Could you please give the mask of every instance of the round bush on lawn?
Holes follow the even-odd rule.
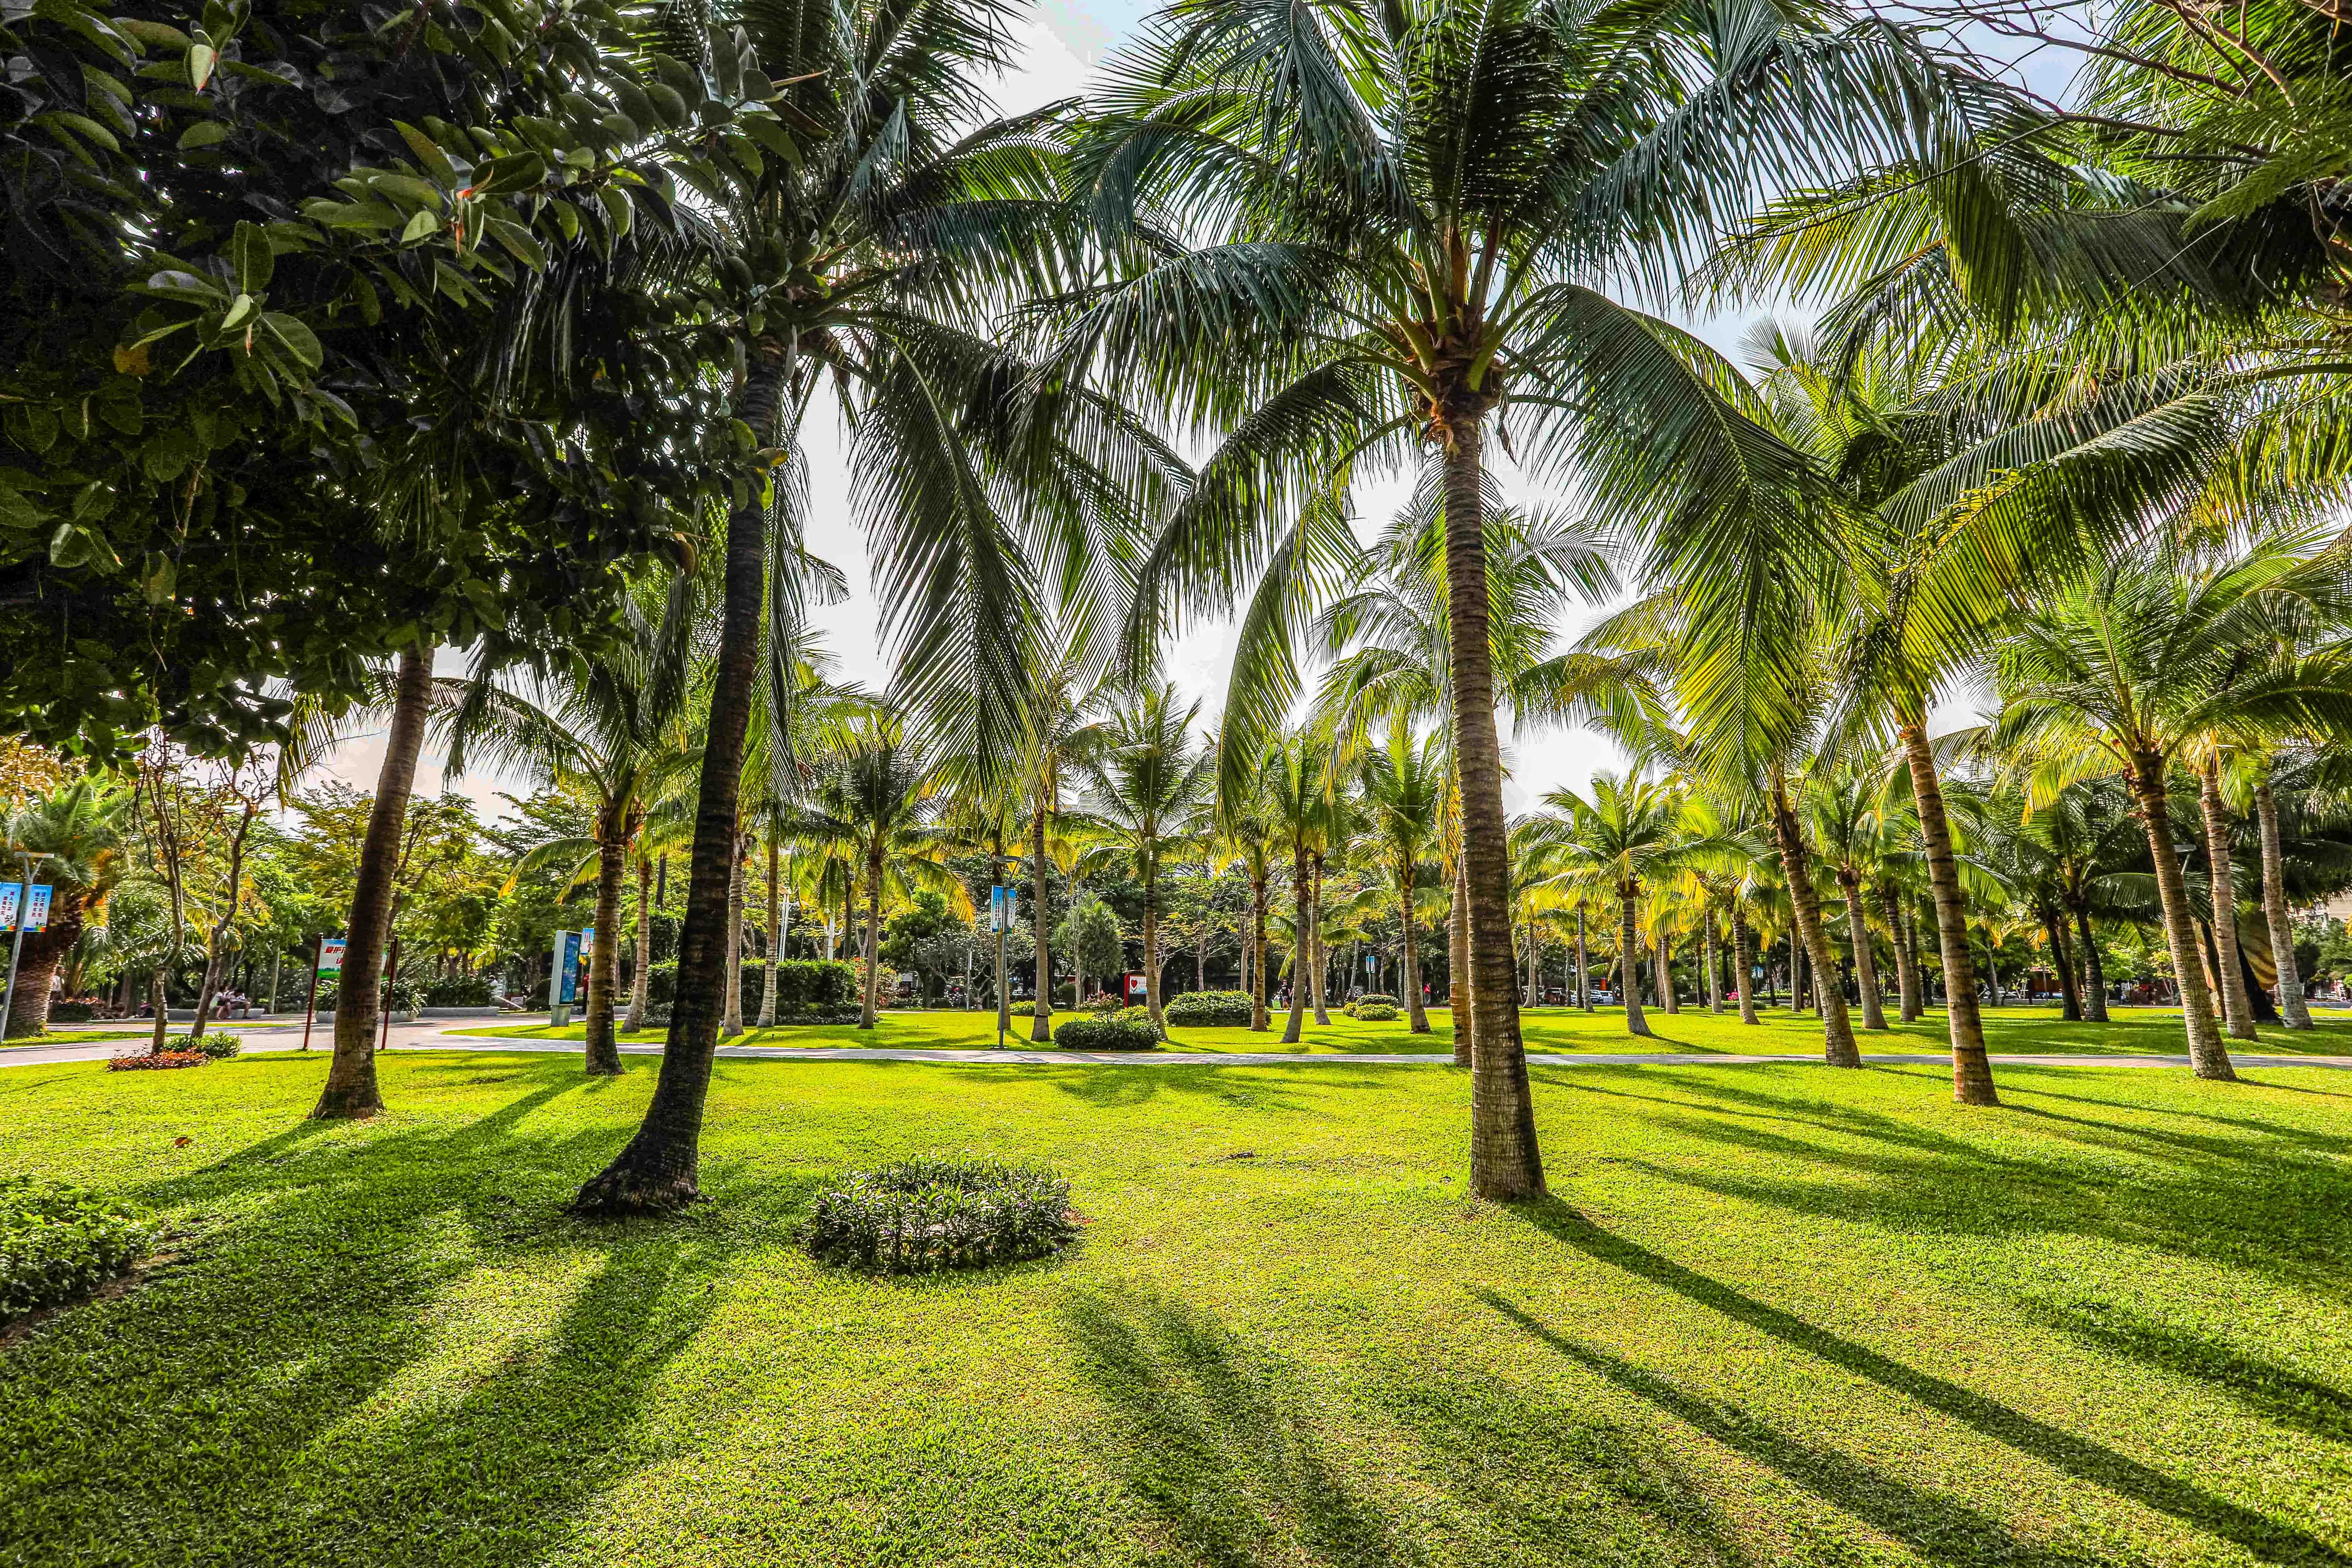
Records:
[[[1160,1044],[1159,1036],[1147,1019],[1133,1021],[1118,1016],[1076,1019],[1060,1026],[1054,1032],[1054,1042],[1059,1048],[1087,1051],[1152,1050]]]
[[[1392,1009],[1399,1005],[1397,998],[1385,994],[1367,993],[1358,997],[1344,1009],[1349,1016],[1360,1018],[1366,1016],[1361,1010],[1368,1005],[1374,1006],[1385,1005]]]
[[[1399,1016],[1398,1009],[1391,1004],[1360,1001],[1352,1010],[1353,1016],[1361,1021],[1394,1021]]]
[[[0,1179],[0,1324],[83,1293],[121,1274],[150,1243],[154,1233],[143,1213],[82,1188],[18,1176]]]
[[[819,1194],[806,1235],[809,1250],[822,1261],[883,1273],[914,1273],[1006,1263],[1051,1255],[1077,1234],[1066,1181],[1042,1168],[991,1161],[918,1158],[850,1174],[840,1186]]]
[[[1234,991],[1202,991],[1181,994],[1165,1001],[1162,1014],[1171,1026],[1230,1027],[1247,1027],[1253,1017],[1253,1003],[1249,994]]]
[[[242,1047],[241,1036],[225,1031],[213,1031],[188,1040],[184,1048],[196,1052],[212,1060],[228,1059],[238,1055]]]

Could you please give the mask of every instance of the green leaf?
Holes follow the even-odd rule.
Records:
[[[523,153],[492,160],[484,169],[474,189],[477,194],[496,194],[525,189],[540,184],[546,177],[545,161],[536,153]]]
[[[421,130],[404,121],[394,121],[394,128],[423,165],[436,176],[453,184],[460,183],[458,174],[443,149]]]
[[[17,530],[33,530],[47,521],[50,514],[11,487],[0,484],[0,525]]]
[[[258,309],[257,301],[249,294],[240,293],[230,304],[216,330],[226,333],[235,330]]]
[[[196,90],[201,91],[206,85],[218,59],[218,51],[208,44],[199,42],[191,45],[188,54],[189,81]]]
[[[308,326],[297,317],[282,312],[265,312],[260,321],[261,328],[274,338],[298,361],[308,369],[315,371],[322,363],[323,351],[315,335]]]
[[[146,554],[140,578],[140,585],[142,597],[150,605],[160,605],[170,602],[173,595],[176,579],[176,565],[169,556],[158,552],[150,552]]]
[[[369,185],[375,190],[413,205],[420,206],[437,212],[442,205],[443,196],[439,189],[428,182],[412,176],[388,173],[373,174],[368,181]]]
[[[200,450],[194,437],[184,429],[166,427],[149,438],[141,447],[140,458],[142,469],[149,479],[160,483],[173,480],[194,461]]]
[[[50,540],[49,558],[53,565],[67,569],[88,567],[101,573],[116,571],[121,567],[121,559],[102,533],[79,522],[68,521],[59,525]]]
[[[228,140],[231,134],[231,128],[222,121],[215,120],[203,120],[191,124],[178,139],[177,145],[181,150],[190,151],[217,144]]]
[[[411,216],[399,237],[401,243],[407,244],[421,240],[433,235],[440,225],[437,215],[430,210],[419,210]]]
[[[487,219],[486,226],[488,234],[520,261],[535,269],[543,269],[547,264],[547,256],[543,248],[527,229],[510,220],[496,216]]]
[[[613,225],[616,237],[625,237],[630,232],[634,213],[633,205],[624,194],[608,186],[598,188],[595,194],[604,208]]]
[[[274,270],[274,253],[265,228],[261,225],[240,219],[236,224],[231,246],[232,257],[240,291],[248,294],[258,294],[266,289]]]

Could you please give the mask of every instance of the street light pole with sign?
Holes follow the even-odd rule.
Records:
[[[52,892],[50,885],[36,885],[31,880],[34,865],[46,856],[36,852],[23,852],[24,875],[22,883],[0,886],[0,929],[14,928],[5,993],[0,991],[0,1036],[5,1036],[8,1019],[13,1016],[13,1001],[23,938],[26,930],[45,928]]]

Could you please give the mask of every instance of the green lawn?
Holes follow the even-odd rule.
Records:
[[[650,1089],[651,1063],[593,1084],[567,1057],[398,1051],[382,1068],[392,1114],[365,1125],[305,1123],[325,1060],[277,1054],[152,1076],[55,1062],[0,1069],[0,1166],[91,1183],[166,1210],[184,1234],[141,1289],[68,1312],[0,1354],[0,1562],[47,1564],[2347,1564],[2352,1551],[2352,1073],[2279,1068],[2219,1086],[2170,1071],[2011,1068],[2002,1110],[1957,1109],[1937,1068],[1539,1068],[1533,1073],[1556,1198],[1511,1211],[1461,1196],[1467,1079],[1451,1070],[721,1062],[710,1104],[704,1184],[716,1201],[682,1221],[593,1228],[562,1216],[562,1200],[628,1136]],[[794,1248],[811,1189],[841,1168],[919,1151],[1039,1158],[1070,1174],[1088,1228],[1069,1257],[975,1276],[892,1282],[827,1273]]]
[[[28,1047],[87,1041],[95,1042],[135,1038],[150,1038],[152,1034],[152,1021],[143,1026],[130,1028],[90,1028],[75,1026],[62,1026],[39,1035],[9,1037],[0,1042],[0,1048]],[[184,1034],[184,1026],[175,1026],[175,1032]]]
[[[1532,1051],[1568,1053],[1640,1051],[1746,1054],[1814,1053],[1822,1048],[1817,1017],[1766,1009],[1754,1027],[1741,1025],[1735,1012],[1711,1016],[1703,1006],[1671,1016],[1650,1012],[1654,1038],[1637,1042],[1625,1033],[1622,1010],[1548,1007],[1522,1012],[1524,1037]],[[2184,1054],[2186,1047],[2177,1009],[2118,1009],[2108,1026],[2060,1023],[2056,1007],[1986,1009],[1987,1042],[1997,1054]],[[1239,1028],[1171,1028],[1171,1049],[1213,1052],[1377,1053],[1451,1052],[1451,1012],[1433,1009],[1432,1034],[1413,1037],[1402,1018],[1391,1023],[1362,1023],[1334,1013],[1328,1028],[1308,1022],[1297,1045],[1281,1044],[1282,1016],[1264,1035]],[[887,1011],[873,1031],[833,1025],[752,1030],[732,1044],[907,1048],[994,1047],[994,1015],[987,1012]],[[2263,1053],[2352,1054],[2352,1012],[2323,1012],[2310,1034],[2264,1027],[2252,1050]],[[1876,1035],[1857,1029],[1866,1052],[1940,1051],[1949,1048],[1944,1016],[1935,1009],[1917,1023]],[[576,1023],[560,1030],[542,1025],[486,1025],[467,1034],[582,1040],[585,1026]],[[659,1043],[666,1029],[623,1034],[623,1041]],[[1026,1019],[1016,1018],[1012,1046],[1027,1048]]]

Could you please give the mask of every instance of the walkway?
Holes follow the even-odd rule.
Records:
[[[968,1066],[1055,1066],[1071,1064],[1138,1067],[1198,1066],[1450,1066],[1451,1053],[1226,1053],[1187,1051],[1097,1053],[1027,1049],[721,1046],[718,1056],[739,1059],[915,1062]],[[467,1034],[482,1020],[438,1020],[392,1027],[392,1047],[578,1054],[580,1042]],[[1822,1065],[1820,1054],[1619,1053],[1529,1054],[1534,1067]],[[135,1040],[76,1041],[61,1038],[57,1044],[0,1048],[0,1068],[44,1062],[100,1060],[141,1047]],[[2001,1055],[1990,1058],[1996,1067],[2187,1068],[2187,1055]],[[226,1026],[246,1038],[247,1051],[284,1052],[299,1049],[301,1026],[239,1022]],[[2232,1052],[2232,1061],[2241,1068],[2308,1067],[2352,1070],[2352,1055],[2271,1055]],[[1867,1066],[1949,1066],[1948,1053],[1865,1053]],[[650,1044],[623,1044],[624,1054],[658,1056],[663,1047]],[[312,1033],[313,1052],[331,1048],[331,1031],[322,1028]]]

